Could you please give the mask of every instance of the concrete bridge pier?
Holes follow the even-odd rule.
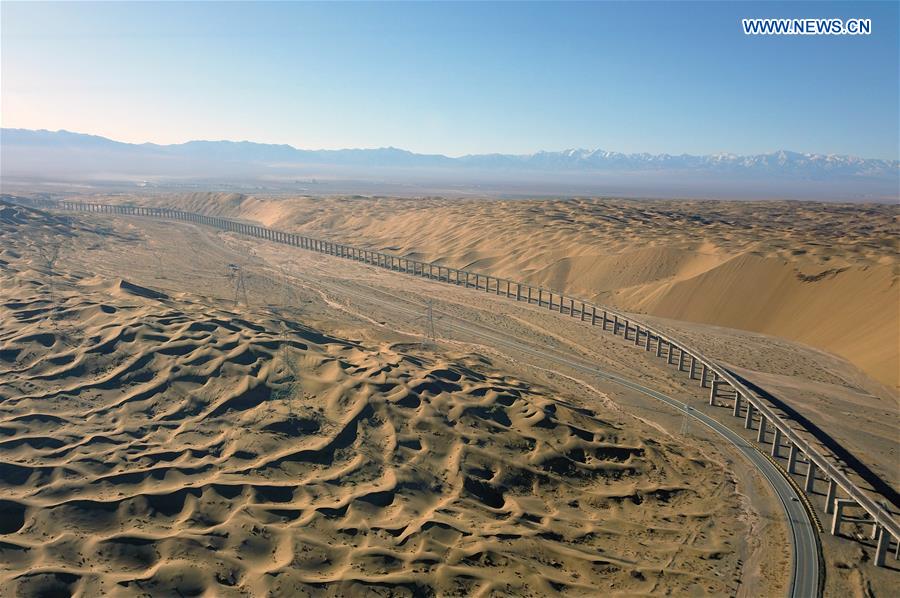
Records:
[[[752,427],[754,411],[754,408],[753,404],[748,402],[746,415],[745,416],[745,421],[744,425],[745,429],[751,429]]]
[[[771,456],[774,458],[780,458],[780,451],[782,436],[781,430],[775,426],[771,452]]]
[[[740,417],[742,409],[742,398],[740,394],[736,394],[734,401],[733,410],[733,417]]]
[[[658,337],[657,338],[656,353],[656,357],[661,357],[662,351],[663,342],[664,342],[662,338]]]
[[[684,370],[685,353],[683,349],[679,347],[678,367],[678,371],[680,372]]]
[[[709,396],[709,406],[716,406],[716,399],[718,391],[718,387],[721,382],[717,380],[713,380],[711,384]]]
[[[808,464],[806,476],[804,489],[806,493],[812,494],[813,493],[816,476],[816,465],[808,457]]]
[[[640,336],[641,330],[640,326],[636,324],[635,326],[634,343],[636,346],[640,344]]]
[[[646,334],[645,347],[645,351],[650,351],[651,343],[651,335],[650,331],[647,331]]]
[[[877,546],[876,548],[875,565],[878,567],[885,567],[886,557],[888,550],[891,537],[887,530],[880,526],[876,525]],[[898,550],[900,550],[900,543],[898,543]]]
[[[856,504],[854,500],[850,499],[837,499],[835,502],[834,513],[831,528],[831,534],[835,536],[840,535],[840,530],[843,519],[844,511],[845,508]]]
[[[691,380],[695,379],[696,369],[696,356],[691,355],[690,359],[689,372],[689,377]]]
[[[767,425],[767,420],[764,415],[760,414],[760,418],[759,423],[757,437],[757,442],[763,443],[765,442]]]
[[[830,479],[826,496],[825,503],[825,513],[832,514],[834,510],[834,504],[836,497],[837,485],[834,479]]]
[[[706,364],[702,364],[701,371],[701,387],[707,387],[708,367]]]
[[[613,320],[613,331],[614,335],[618,335],[619,323],[619,319],[617,315],[614,315]]]
[[[676,348],[675,345],[670,342],[668,344],[667,361],[667,365],[670,365],[674,363],[674,352]]]
[[[794,474],[797,460],[798,449],[794,443],[790,443],[790,447],[789,452],[787,469],[789,473]]]

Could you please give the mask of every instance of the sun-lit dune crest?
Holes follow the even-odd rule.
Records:
[[[486,272],[570,292],[603,303],[660,316],[750,330],[798,341],[843,356],[893,392],[900,386],[900,348],[895,338],[900,322],[896,301],[898,251],[894,242],[899,214],[897,205],[859,205],[800,202],[736,202],[591,199],[525,201],[367,198],[249,197],[222,210],[217,194],[184,198],[176,195],[166,199],[173,205],[214,205],[217,215],[251,219],[270,226],[367,246],[453,267]]]

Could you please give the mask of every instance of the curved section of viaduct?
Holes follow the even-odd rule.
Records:
[[[821,480],[827,483],[825,512],[832,515],[831,533],[839,536],[842,523],[849,521],[872,525],[872,538],[877,540],[875,565],[885,566],[887,554],[895,543],[893,558],[900,558],[900,526],[886,510],[857,486],[777,415],[767,403],[724,368],[692,347],[621,312],[550,290],[482,273],[451,268],[308,236],[285,232],[227,219],[166,208],[44,200],[24,200],[32,206],[74,211],[170,219],[210,226],[218,229],[352,260],[391,270],[497,295],[571,316],[632,343],[637,347],[665,360],[709,392],[709,405],[725,404],[732,408],[733,416],[744,418],[744,428],[756,430],[757,443],[771,443],[770,455],[776,459],[787,449],[787,472],[804,476],[803,490],[810,494]],[[863,514],[852,518],[848,516],[848,509],[862,510]]]

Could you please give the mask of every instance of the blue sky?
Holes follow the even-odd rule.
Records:
[[[783,149],[898,159],[898,118],[898,3],[626,3],[243,4],[239,3],[2,3],[2,126],[9,127],[67,129],[128,141],[170,143],[196,139],[245,139],[313,148],[397,146],[415,151],[453,155],[495,152],[518,153],[579,147],[650,153],[758,153]],[[860,17],[873,19],[872,36],[745,37],[739,25],[742,17]]]

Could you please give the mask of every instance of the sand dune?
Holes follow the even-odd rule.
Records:
[[[889,205],[852,205],[805,202],[726,202],[613,200],[501,201],[365,198],[259,198],[239,195],[193,194],[161,198],[189,209],[256,220],[269,225],[362,244],[456,267],[486,270],[496,274],[569,291],[632,311],[761,332],[802,342],[846,358],[896,393],[900,383],[900,324],[896,240],[900,207]]]
[[[487,594],[617,593],[731,594],[735,591],[744,522],[728,518],[738,499],[727,489],[730,474],[693,447],[601,408],[587,409],[565,395],[498,370],[486,357],[470,353],[448,354],[394,342],[364,343],[333,337],[270,308],[246,309],[184,292],[165,291],[91,272],[92,247],[116,241],[123,250],[136,242],[129,232],[2,204],[0,208],[0,314],[0,595],[111,595],[295,595],[365,593],[466,595]],[[53,255],[52,246],[62,238],[64,256]]]

